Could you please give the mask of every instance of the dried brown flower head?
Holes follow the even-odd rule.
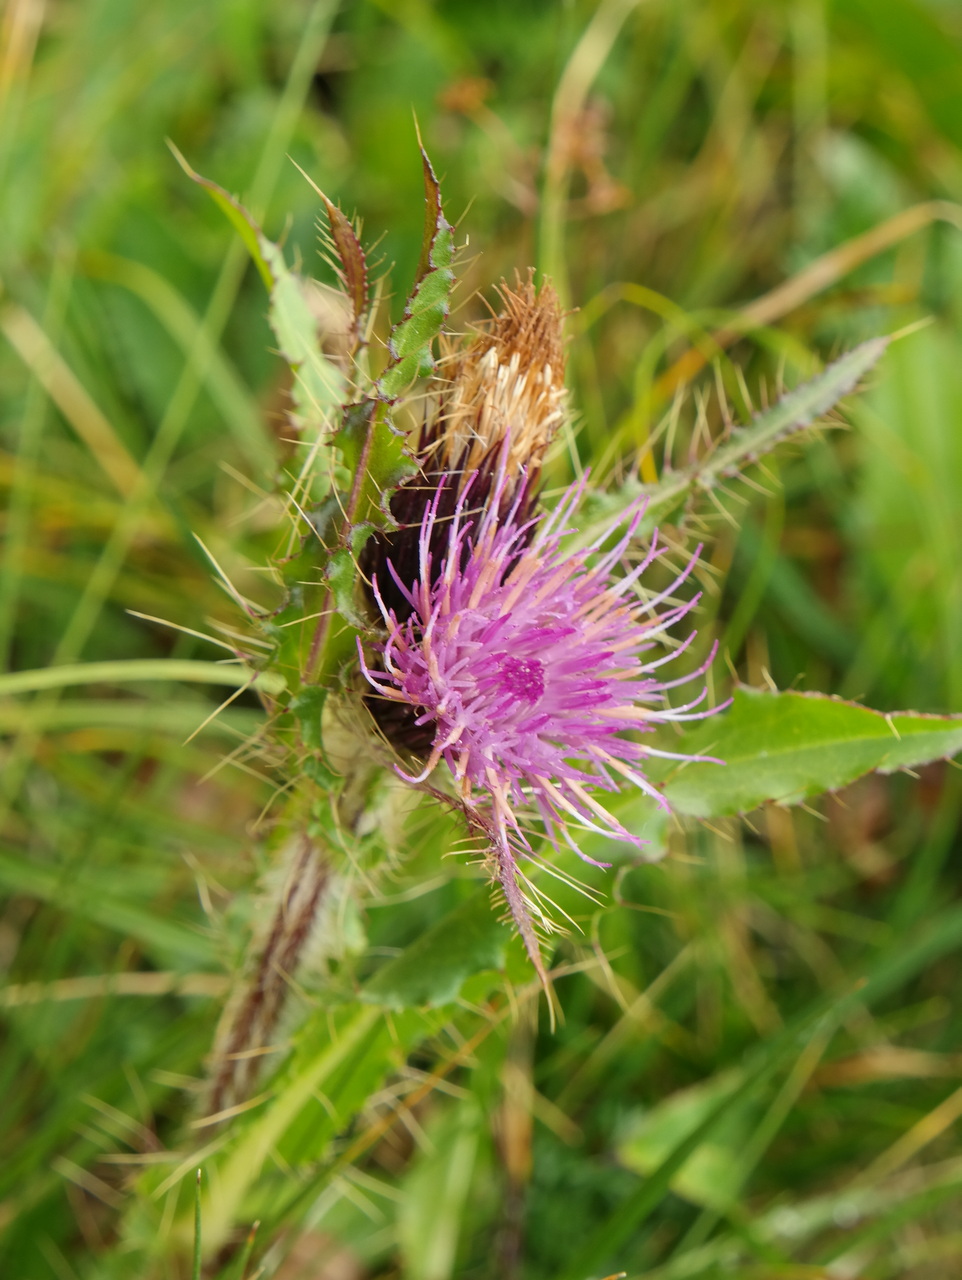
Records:
[[[525,282],[517,279],[513,289],[503,281],[498,290],[503,306],[487,328],[479,332],[466,348],[449,351],[446,384],[440,394],[434,421],[427,425],[419,450],[423,464],[440,471],[474,473],[499,452],[503,439],[510,433],[507,467],[509,474],[538,471],[546,449],[564,420],[566,393],[564,382],[565,363],[560,305],[549,282],[536,289],[530,274]]]

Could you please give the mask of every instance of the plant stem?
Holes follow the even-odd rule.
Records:
[[[238,1009],[230,1021],[223,1048],[216,1057],[207,1104],[208,1115],[213,1118],[248,1096],[256,1079],[260,1058],[271,1049],[270,1041],[285,1003],[289,985],[314,922],[323,893],[330,880],[331,864],[311,838],[304,834],[299,837],[298,851],[252,979]]]

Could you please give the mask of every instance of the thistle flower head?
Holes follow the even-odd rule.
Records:
[[[443,490],[436,491],[418,530],[418,568],[414,578],[403,576],[389,558],[372,583],[385,630],[369,661],[361,649],[361,668],[376,694],[404,714],[411,729],[427,737],[423,770],[406,778],[420,784],[444,762],[470,824],[487,836],[510,908],[540,974],[540,957],[518,882],[518,856],[533,852],[522,818],[533,814],[555,845],[562,838],[579,853],[578,832],[590,832],[636,845],[644,843],[603,806],[594,792],[615,792],[625,779],[667,808],[667,803],[643,772],[645,757],[671,755],[637,740],[662,723],[701,716],[706,690],[678,709],[666,705],[665,692],[705,672],[707,662],[694,673],[665,681],[660,671],[679,651],[656,654],[658,640],[695,605],[673,602],[674,589],[691,573],[693,559],[669,588],[646,599],[638,582],[661,551],[655,540],[636,567],[617,573],[644,513],[643,500],[628,508],[623,535],[606,551],[617,524],[589,548],[566,555],[562,544],[586,481],[572,485],[550,516],[529,515],[527,480],[515,483],[509,468],[511,443],[504,440],[490,495],[480,510],[473,505],[474,481],[464,483],[450,518],[441,519]],[[386,585],[405,603],[400,611],[388,603]]]
[[[408,597],[396,587],[395,578],[410,584],[418,575],[424,522],[429,506],[434,512],[429,534],[434,564],[440,564],[454,511],[470,482],[472,509],[489,508],[497,486],[497,509],[502,515],[520,493],[515,515],[521,522],[533,507],[543,455],[562,424],[566,411],[565,366],[561,311],[557,296],[548,282],[536,289],[530,276],[500,285],[501,310],[464,345],[449,340],[422,422],[410,444],[419,469],[393,493],[390,509],[397,529],[370,539],[363,566],[369,578],[390,558],[395,574],[380,573],[381,596],[400,619],[410,607]],[[462,506],[461,526],[471,519]]]

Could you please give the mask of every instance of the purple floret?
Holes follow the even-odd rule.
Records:
[[[629,831],[598,801],[593,791],[615,792],[625,778],[667,810],[667,801],[641,771],[645,757],[696,758],[657,750],[635,739],[663,723],[703,717],[707,689],[681,708],[666,705],[665,691],[704,674],[714,653],[695,671],[672,681],[661,680],[660,669],[690,645],[696,633],[671,652],[648,658],[660,637],[696,605],[698,597],[683,603],[670,602],[674,591],[690,575],[698,553],[665,591],[644,599],[635,585],[662,550],[654,539],[642,562],[623,574],[616,574],[644,515],[645,499],[638,499],[591,547],[566,555],[560,545],[585,487],[585,479],[570,487],[552,514],[518,519],[528,507],[522,483],[508,511],[498,514],[509,483],[502,470],[491,498],[480,513],[470,507],[471,483],[465,485],[448,526],[445,551],[437,564],[430,548],[437,547],[438,497],[427,510],[420,528],[418,581],[404,584],[389,564],[393,582],[412,609],[402,621],[387,604],[376,576],[372,586],[388,634],[373,647],[377,661],[361,660],[362,671],[378,695],[409,708],[417,724],[434,733],[424,770],[406,780],[421,784],[443,760],[454,778],[465,813],[492,837],[508,902],[531,951],[530,926],[518,918],[515,852],[533,852],[518,816],[535,810],[553,844],[562,836],[583,858],[575,833],[581,829],[639,846],[645,841]],[[625,521],[624,533],[608,551],[601,549]]]

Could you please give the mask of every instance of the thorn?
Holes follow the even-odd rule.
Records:
[[[198,735],[224,710],[243,693],[249,690],[253,685],[256,676],[253,676],[247,683],[239,687],[231,694],[195,728],[182,744],[186,746]]]
[[[755,412],[750,392],[741,365],[735,364],[734,367],[735,376],[744,401],[748,416],[750,417],[754,416]]]
[[[730,433],[733,424],[723,380],[720,362],[716,360],[713,364],[716,394],[718,402],[719,410],[726,434]]]
[[[891,342],[897,341],[931,325],[935,323],[935,316],[926,316],[910,323],[888,335],[888,341]]]
[[[767,668],[762,664],[760,671],[762,678],[772,693],[778,693],[779,691],[777,686]]]

